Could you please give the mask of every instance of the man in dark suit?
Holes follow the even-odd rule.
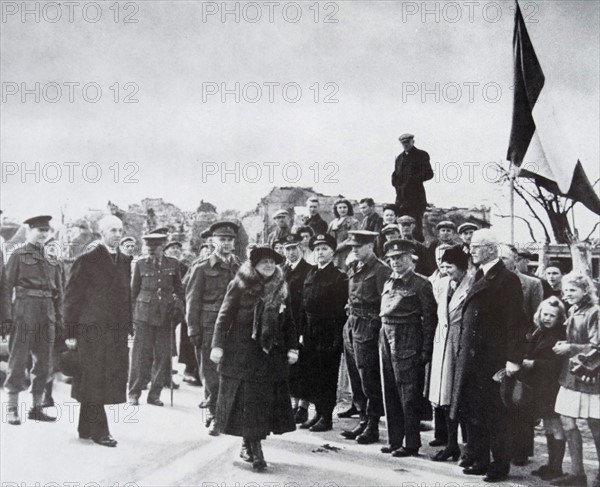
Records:
[[[505,368],[508,376],[512,376],[519,370],[525,351],[526,320],[523,309],[523,293],[519,278],[506,268],[499,256],[498,240],[490,230],[484,229],[474,233],[470,248],[474,264],[479,265],[474,283],[465,300],[462,312],[462,334],[458,352],[455,382],[451,404],[451,419],[458,419],[459,411],[467,421],[469,426],[468,436],[472,458],[463,463],[465,475],[484,475],[484,481],[491,482],[501,481],[507,478],[510,467],[510,454],[507,430],[507,411],[500,397],[500,385],[491,379],[498,370]],[[490,464],[490,449],[493,459]]]
[[[375,201],[371,198],[363,198],[359,203],[359,207],[361,212],[364,216],[359,229],[368,231],[379,232],[383,227],[383,220],[381,216],[375,211]]]
[[[285,279],[288,285],[290,296],[292,314],[299,336],[302,335],[301,322],[302,293],[304,282],[308,273],[313,267],[302,258],[301,239],[299,235],[294,234],[287,236],[283,243],[284,253],[286,260],[281,266],[283,270]],[[301,364],[297,363],[290,367],[290,377],[289,381],[292,404],[295,410],[295,423],[300,424],[308,421],[308,410],[309,402],[302,397],[302,377]]]
[[[312,228],[314,234],[323,234],[327,233],[328,223],[320,216],[319,211],[319,201],[317,197],[310,197],[306,203],[306,207],[309,215],[303,224]]]
[[[431,167],[429,153],[414,147],[414,134],[404,134],[398,137],[403,147],[403,152],[396,158],[394,171],[391,177],[391,183],[396,191],[396,203],[400,210],[402,215],[409,215],[416,219],[415,238],[419,241],[424,241],[422,222],[427,203],[426,195],[423,183],[433,178],[434,174]]]
[[[119,253],[118,247],[123,227],[121,220],[111,214],[98,222],[102,238],[98,245],[75,260],[66,289],[64,304],[64,312],[67,337],[76,338],[81,370],[73,379],[72,396],[81,403],[78,431],[80,439],[91,439],[102,446],[115,447],[118,443],[110,434],[104,405],[124,403],[126,399],[126,392],[128,368],[128,333],[132,334],[131,299],[130,292],[131,258]]]

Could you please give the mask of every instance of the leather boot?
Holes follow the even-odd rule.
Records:
[[[321,420],[321,415],[317,412],[312,418],[302,423],[299,427],[301,429],[311,429],[315,425]]]
[[[367,426],[368,420],[367,415],[362,415],[358,424],[354,429],[350,430],[346,430],[342,431],[341,436],[347,439],[354,440],[361,434],[363,433]]]
[[[548,466],[540,475],[541,480],[553,480],[562,477],[564,474],[562,469],[562,465],[564,457],[566,442],[565,440],[557,440],[553,436],[548,438],[549,459]]]
[[[554,438],[552,434],[545,434],[546,438],[548,454],[548,461],[546,465],[542,465],[537,469],[532,471],[531,474],[535,476],[540,477],[548,470],[550,469],[553,462],[554,453],[553,446],[553,442]]]
[[[250,441],[246,438],[243,438],[242,445],[240,453],[240,457],[243,461],[251,463],[253,462],[254,458],[252,453]]]
[[[7,408],[7,420],[8,424],[13,425],[20,425],[21,421],[18,412],[18,406],[16,405],[9,405]]]
[[[261,440],[255,440],[251,442],[251,450],[253,455],[253,459],[252,463],[253,469],[260,471],[264,470],[267,466],[262,449]]]
[[[379,441],[379,417],[369,417],[367,425],[365,429],[355,440],[360,444],[370,444],[375,443]]]
[[[35,406],[30,409],[28,413],[28,419],[43,422],[52,422],[56,421],[56,417],[50,416],[43,412],[42,406]]]
[[[316,423],[309,428],[310,431],[315,432],[321,432],[330,431],[332,428],[332,419],[331,414],[324,414]]]

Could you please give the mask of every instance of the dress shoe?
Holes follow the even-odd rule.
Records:
[[[108,435],[97,438],[92,438],[94,442],[100,445],[108,447],[115,447],[117,446],[117,442],[112,436]]]
[[[438,462],[447,460],[451,457],[454,462],[458,460],[461,454],[460,449],[456,448],[457,449],[451,448],[447,448],[439,451],[432,457],[432,460]]]
[[[396,450],[402,447],[397,445],[390,445],[392,444],[384,446],[379,450],[383,453],[388,454],[394,453],[393,452]]]
[[[368,422],[366,418],[362,419],[361,420],[355,428],[351,430],[346,430],[342,431],[341,436],[347,439],[354,440],[361,434],[363,433],[367,426],[367,422]]]
[[[208,426],[208,434],[211,436],[219,436],[220,434],[219,427],[218,429],[217,422],[213,419],[209,425]]]
[[[463,469],[463,473],[467,475],[477,475],[482,476],[487,474],[488,468],[488,467],[480,465],[474,464],[471,466]]]
[[[375,443],[379,441],[379,418],[369,417],[367,425],[364,431],[359,435],[356,438],[357,443],[362,444],[370,444]]]
[[[317,413],[310,419],[306,421],[299,426],[300,429],[309,429],[313,426],[316,425],[321,418],[321,415]]]
[[[474,464],[475,463],[473,459],[466,457],[464,457],[459,461],[458,466],[464,468],[472,467]]]
[[[538,468],[538,469],[531,471],[531,475],[535,476],[540,477],[548,470],[550,469],[550,465],[543,465]]]
[[[558,486],[564,486],[587,487],[587,476],[584,474],[578,475],[568,474],[564,476],[556,479],[550,482],[551,485]]]
[[[353,403],[348,409],[337,414],[337,418],[343,419],[350,418],[359,415],[360,412],[356,409],[356,408]]]
[[[243,461],[251,463],[253,462],[254,458],[251,450],[250,441],[245,438],[244,438],[242,442],[242,446],[240,452],[240,457]]]
[[[50,416],[46,414],[43,410],[41,406],[37,406],[31,408],[28,413],[28,419],[43,422],[55,422],[57,417]]]
[[[14,407],[9,406],[7,409],[7,420],[8,424],[13,425],[20,425],[21,421],[18,413],[18,409],[16,406]]]
[[[392,452],[392,456],[395,457],[403,457],[416,456],[420,455],[418,453],[419,449],[410,449],[402,447],[401,447],[396,450]]]
[[[295,423],[297,424],[301,424],[307,421],[308,419],[308,412],[306,408],[302,407],[298,407],[298,409],[295,414],[294,419]]]
[[[148,399],[147,402],[150,405],[158,406],[160,407],[164,406],[164,404],[160,399],[156,398],[157,399]]]
[[[548,481],[556,479],[564,476],[564,475],[563,471],[562,472],[562,467],[560,468],[548,468],[543,471],[539,476],[542,480]]]
[[[264,470],[267,466],[262,449],[261,440],[250,441],[253,458],[252,466],[254,470],[260,471]]]
[[[128,404],[132,406],[139,406],[139,398],[135,397],[129,397],[128,400]]]
[[[491,483],[503,481],[507,479],[508,478],[508,474],[506,473],[494,472],[493,471],[488,473],[483,477],[483,481],[486,482]]]
[[[197,406],[202,409],[207,408],[209,407],[210,403],[211,402],[207,399],[205,399]]]
[[[429,446],[436,447],[442,446],[446,446],[447,442],[439,439],[435,439],[430,442],[429,441]]]
[[[314,432],[323,432],[332,430],[332,420],[330,419],[326,419],[325,417],[321,417],[316,424],[315,424],[310,427],[309,426],[309,431]]]

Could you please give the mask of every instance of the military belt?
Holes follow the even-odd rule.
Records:
[[[407,326],[417,326],[422,324],[419,318],[412,317],[406,318],[395,316],[383,316],[381,318],[382,324],[396,326],[396,325]]]
[[[17,298],[31,297],[46,298],[52,298],[56,295],[54,291],[38,289],[28,288],[17,286],[15,289]]]
[[[374,315],[379,318],[379,310],[374,308],[358,308],[351,306],[349,306],[348,310],[351,315],[363,318],[370,318]]]

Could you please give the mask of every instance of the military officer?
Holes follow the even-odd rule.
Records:
[[[235,275],[240,265],[239,259],[234,255],[235,241],[239,228],[236,224],[228,221],[219,221],[212,224],[208,231],[215,249],[208,259],[195,265],[189,273],[189,280],[186,287],[186,318],[190,340],[196,349],[196,355],[204,388],[205,398],[200,407],[209,409],[206,425],[211,435],[215,436],[219,434],[218,427],[213,419],[215,415],[219,384],[219,377],[216,364],[210,360],[210,353],[215,323],[229,283]]]
[[[434,335],[437,324],[437,307],[431,284],[427,278],[413,271],[413,257],[416,247],[413,241],[399,239],[387,242],[385,246],[385,256],[394,272],[385,283],[381,299],[381,315],[382,324],[380,346],[382,365],[384,399],[387,422],[389,445],[381,449],[383,453],[392,453],[395,457],[416,456],[421,446],[420,435],[420,421],[423,389],[420,374],[425,365],[431,361]]]
[[[353,397],[353,402],[360,415],[360,423],[352,430],[343,431],[342,436],[348,439],[355,439],[362,444],[374,443],[379,440],[378,421],[383,414],[383,405],[380,372],[378,343],[381,321],[379,316],[381,299],[384,284],[391,273],[391,269],[382,261],[377,258],[373,252],[374,242],[379,233],[361,230],[349,231],[350,237],[346,243],[351,246],[355,260],[348,272],[349,294],[347,309],[348,318],[343,329],[344,350]]]
[[[129,379],[129,403],[138,406],[142,388],[151,380],[147,401],[150,405],[161,406],[165,405],[160,398],[166,375],[171,369],[171,318],[176,309],[180,307],[183,294],[179,262],[175,259],[165,256],[162,251],[167,237],[162,234],[149,234],[142,237],[148,249],[148,256],[137,261],[135,267],[132,282],[132,292],[134,335],[131,357],[131,363]]]
[[[427,247],[423,244],[415,239],[414,234],[416,219],[408,215],[404,215],[399,217],[397,221],[401,231],[400,239],[412,241],[415,244],[416,248],[414,255],[418,258],[415,264],[415,272],[429,277],[435,270],[435,266],[430,262],[430,258]]]
[[[46,258],[43,245],[49,236],[51,216],[37,216],[24,221],[28,228],[25,245],[15,250],[7,261],[3,302],[10,302],[14,290],[15,297],[11,309],[7,311],[7,321],[2,324],[5,332],[10,333],[8,370],[5,386],[7,393],[7,422],[15,426],[21,423],[18,412],[18,394],[24,390],[25,374],[29,356],[33,356],[33,367],[31,371],[31,390],[34,404],[28,413],[28,418],[38,421],[52,422],[56,420],[43,411],[43,394],[49,375],[52,351],[57,331],[62,334],[63,321],[62,308],[63,286],[60,267]]]

